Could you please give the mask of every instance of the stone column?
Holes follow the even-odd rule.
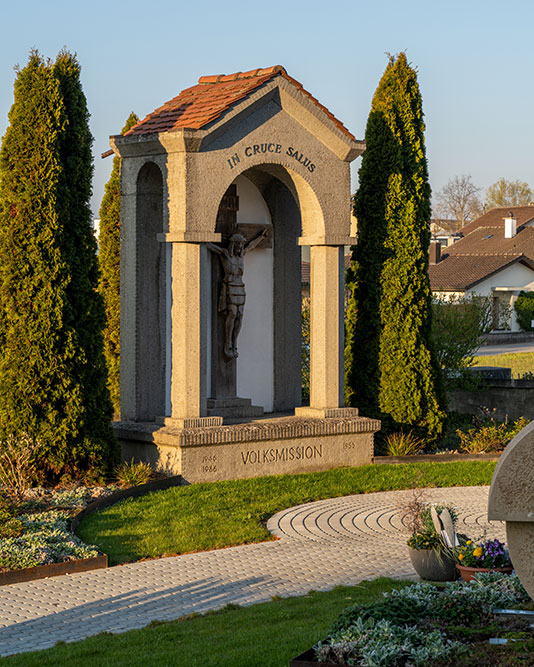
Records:
[[[171,374],[170,393],[171,413],[163,420],[165,425],[179,428],[222,424],[222,417],[207,417],[207,362],[208,336],[208,319],[210,315],[209,290],[208,250],[206,244],[183,241],[177,234],[170,233],[162,236],[161,240],[172,242],[171,278],[171,341]]]
[[[343,246],[316,245],[310,247],[310,293],[311,301],[310,324],[310,406],[298,408],[294,411],[299,416],[322,417],[352,417],[358,414],[356,409],[344,408],[344,279]]]

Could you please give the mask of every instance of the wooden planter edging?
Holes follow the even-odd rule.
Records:
[[[86,559],[81,559],[43,565],[0,573],[0,586],[9,584],[18,583],[51,577],[67,574],[78,573],[96,569],[107,568],[108,564],[108,558],[106,554]]]
[[[374,456],[374,464],[396,464],[401,463],[438,462],[471,461],[498,461],[502,453],[490,453],[488,454],[429,454],[405,456],[393,457],[395,456]]]
[[[0,573],[0,586],[14,583],[18,583],[67,574],[78,573],[108,567],[108,556],[104,554],[95,557],[49,564]],[[140,496],[153,491],[162,490],[183,484],[182,477],[178,475],[122,490],[99,499],[89,504],[72,518],[70,529],[73,534],[83,518],[96,511],[112,505],[126,498]]]

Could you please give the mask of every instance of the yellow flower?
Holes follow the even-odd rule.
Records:
[[[460,561],[464,559],[464,554],[462,553],[461,552],[458,556],[458,557]]]
[[[466,543],[466,545],[471,545],[472,543],[471,539],[470,541],[469,539]]]
[[[482,555],[483,551],[481,547],[477,547],[473,552],[473,556],[478,557],[479,557]]]

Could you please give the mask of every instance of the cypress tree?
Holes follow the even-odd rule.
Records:
[[[408,64],[405,53],[390,59],[374,96],[366,130],[366,148],[359,173],[360,185],[355,198],[354,211],[358,221],[358,244],[354,248],[347,278],[351,293],[348,311],[345,359],[345,384],[347,404],[359,407],[366,416],[382,418],[384,432],[414,430],[419,436],[435,439],[442,432],[444,396],[441,377],[431,346],[431,293],[428,275],[429,222],[431,213],[427,163],[425,154],[422,103],[415,70]]]
[[[98,289],[104,301],[106,313],[106,326],[104,330],[104,349],[108,372],[108,387],[115,412],[119,414],[120,406],[120,373],[119,369],[120,359],[120,161],[120,157],[114,156],[112,171],[106,186],[100,209],[99,250],[100,279]],[[128,118],[120,134],[126,132],[138,122],[138,116],[132,112]]]
[[[80,68],[75,58],[66,52],[60,53],[55,64],[45,60],[34,50],[26,67],[17,73],[14,102],[9,115],[10,123],[0,150],[0,278],[0,437],[25,435],[40,441],[39,466],[43,478],[54,479],[86,472],[96,476],[105,473],[116,459],[117,447],[110,427],[111,405],[107,391],[101,332],[104,322],[104,309],[96,289],[98,278],[95,241],[91,231],[89,202],[92,172],[91,137],[88,127],[88,112],[79,77]]]

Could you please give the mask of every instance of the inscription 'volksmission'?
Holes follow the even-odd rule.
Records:
[[[310,446],[300,446],[276,448],[272,448],[260,450],[253,450],[245,452],[241,452],[242,461],[244,465],[251,464],[260,464],[319,458],[323,457],[322,445]]]
[[[268,143],[253,144],[244,148],[244,157],[252,157],[256,155],[269,153],[282,154],[282,145],[272,142]],[[289,156],[298,162],[311,173],[315,172],[316,166],[311,159],[305,156],[303,152],[289,145],[284,151],[285,155]],[[231,170],[242,161],[240,156],[237,152],[226,160]]]

